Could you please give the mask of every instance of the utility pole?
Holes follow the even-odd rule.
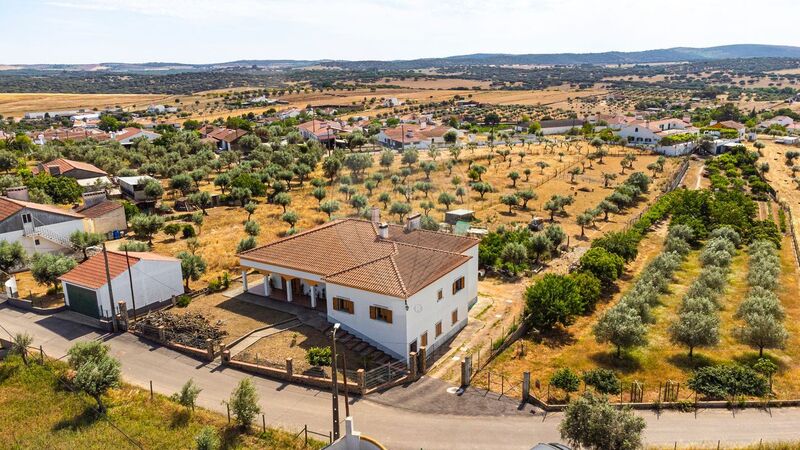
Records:
[[[128,250],[126,246],[125,253],[126,261],[129,278],[131,295],[131,299],[133,310],[133,317],[134,323],[136,320],[136,308],[133,282],[131,269],[130,262],[128,256]]]
[[[336,342],[336,333],[340,326],[340,324],[336,323],[333,328],[332,335],[332,398],[333,430],[333,439],[335,440],[339,439],[340,435],[339,419],[338,398],[337,367]]]
[[[346,355],[342,353],[343,365],[343,372],[345,407],[345,414],[346,418],[350,417],[349,406],[348,386],[347,381],[347,374]]]
[[[116,315],[115,311],[113,291],[112,286],[108,259],[108,255],[105,242],[103,242],[102,247],[104,259],[107,284],[109,295],[111,311],[111,315],[112,327],[115,332],[118,330],[118,325],[116,321],[115,315]]]

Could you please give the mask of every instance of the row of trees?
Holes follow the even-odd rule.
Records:
[[[479,245],[479,261],[481,266],[501,270],[506,270],[513,274],[528,270],[534,265],[538,264],[542,257],[557,255],[559,246],[566,240],[566,234],[561,227],[555,224],[550,224],[542,231],[533,233],[528,228],[511,229],[501,226],[483,238]]]

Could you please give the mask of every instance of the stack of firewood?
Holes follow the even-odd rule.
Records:
[[[206,348],[206,339],[211,339],[214,343],[218,343],[227,335],[226,331],[221,329],[219,323],[213,325],[201,314],[188,312],[181,314],[176,314],[164,311],[154,311],[136,321],[135,328],[156,328],[163,326],[169,340],[184,345],[197,348]]]

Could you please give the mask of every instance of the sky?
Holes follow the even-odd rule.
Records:
[[[800,46],[800,31],[780,18],[800,17],[800,3],[796,0],[763,0],[759,2],[731,0],[405,0],[0,0],[0,15],[4,37],[0,46],[0,64],[131,62],[155,62],[213,63],[245,59],[376,59],[381,60],[425,58],[480,53],[539,53],[629,51],[685,46],[698,47],[743,43],[771,44]]]

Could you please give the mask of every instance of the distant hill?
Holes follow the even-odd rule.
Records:
[[[15,65],[0,72],[33,71],[85,72],[140,73],[159,74],[238,69],[280,70],[313,66],[334,67],[356,70],[407,70],[431,67],[439,67],[495,65],[553,65],[644,64],[746,58],[800,58],[800,47],[751,44],[738,44],[703,48],[680,47],[632,52],[572,53],[537,54],[476,54],[424,59],[379,61],[311,60],[242,60],[219,63],[194,64],[158,62],[138,63],[122,63],[116,62],[67,65],[55,64]]]

